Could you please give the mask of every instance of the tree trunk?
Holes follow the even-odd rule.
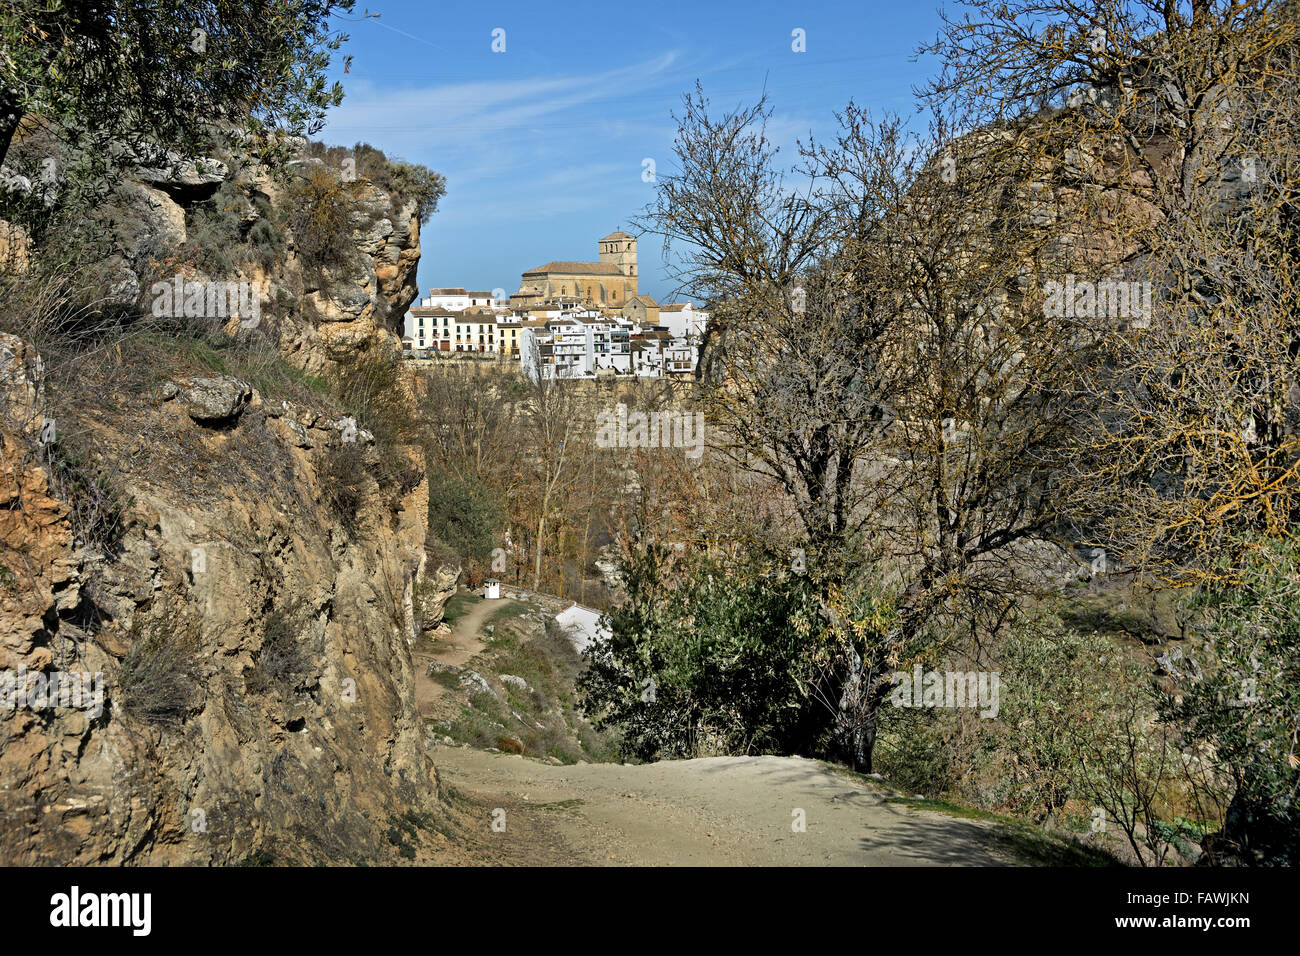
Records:
[[[542,555],[542,546],[545,524],[545,509],[539,517],[536,547],[535,568],[533,587],[534,593],[539,591]]]
[[[876,742],[878,709],[889,686],[879,681],[874,667],[869,669],[864,667],[861,657],[854,650],[841,691],[833,728],[833,746],[840,759],[852,769],[862,773],[871,773],[874,747]]]
[[[884,673],[891,649],[906,646],[908,636],[914,633],[914,626],[905,620],[896,625],[873,654],[869,665],[865,664],[855,648],[852,652],[839,697],[832,735],[832,746],[842,761],[859,773],[873,773],[873,753],[877,735],[879,709],[889,695],[893,683]]]

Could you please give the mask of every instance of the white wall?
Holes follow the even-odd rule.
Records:
[[[688,304],[688,308],[678,311],[660,311],[659,324],[668,329],[675,338],[684,338],[688,336],[699,337],[703,335],[708,319],[708,312],[695,308],[692,304]]]
[[[436,332],[438,327],[433,324],[435,321],[434,317],[424,317],[425,326],[422,332],[419,327],[419,319],[409,311],[405,314],[403,336],[410,339],[414,349],[436,348],[437,337]]]
[[[574,604],[573,606],[557,615],[555,619],[569,634],[577,651],[581,652],[597,640],[607,639],[611,633],[600,625],[600,612]]]
[[[469,308],[471,303],[468,295],[431,295],[422,300],[421,305],[425,307],[445,309],[449,311],[463,311]]]

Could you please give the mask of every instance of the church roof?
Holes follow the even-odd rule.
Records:
[[[626,304],[630,304],[635,300],[639,300],[649,308],[659,308],[659,305],[653,297],[646,295],[635,295],[627,297]]]
[[[522,275],[547,274],[545,273],[564,274],[597,275],[622,276],[622,272],[618,267],[610,263],[590,262],[557,261],[548,263],[527,271]]]
[[[599,241],[618,240],[629,240],[635,238],[624,232],[620,231],[616,231],[604,237]]]

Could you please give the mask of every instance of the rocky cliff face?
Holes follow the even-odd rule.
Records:
[[[384,447],[351,419],[269,396],[228,374],[169,374],[161,387],[117,392],[76,412],[100,472],[110,471],[118,508],[111,545],[88,543],[78,531],[76,510],[101,489],[63,474],[49,427],[45,365],[30,342],[0,333],[0,864],[360,863],[426,859],[439,842],[429,822],[445,811],[415,712],[410,646],[440,612],[437,578],[425,585],[427,496],[418,449]],[[243,281],[255,286],[282,354],[302,369],[319,373],[360,348],[396,353],[395,324],[415,296],[420,227],[416,207],[361,181],[351,189],[353,265],[347,270],[305,270],[295,259],[293,233],[281,231],[287,257],[217,275],[178,265],[183,280]],[[109,218],[118,244],[108,266],[113,298],[145,305],[158,261],[187,240],[196,203],[225,187],[246,200],[245,219],[257,220],[256,196],[277,200],[279,187],[255,172],[235,180],[224,167],[148,169],[120,188]],[[339,505],[340,462],[345,464],[350,495]]]
[[[416,272],[421,252],[418,207],[414,200],[392,195],[362,178],[346,188],[348,244],[355,253],[342,262],[319,270],[304,266],[300,253],[303,240],[281,222],[265,224],[283,235],[287,253],[272,264],[237,262],[219,270],[210,263],[165,255],[190,239],[195,208],[221,191],[222,206],[238,220],[238,232],[244,234],[270,215],[267,210],[282,210],[293,201],[283,183],[258,166],[232,174],[221,162],[209,159],[198,173],[190,163],[163,169],[144,169],[117,189],[115,202],[108,212],[118,244],[114,261],[117,296],[149,307],[147,286],[155,279],[171,280],[168,263],[177,259],[176,273],[191,281],[245,281],[253,284],[285,357],[314,374],[368,346],[395,354],[400,347],[401,318],[417,296]],[[291,175],[302,176],[325,166],[319,159],[307,158],[294,162]]]
[[[423,481],[395,491],[368,480],[350,535],[323,502],[322,469],[346,443],[350,422],[322,418],[307,408],[270,404],[245,384],[224,377],[177,381],[159,392],[92,416],[100,448],[122,464],[122,487],[130,494],[120,542],[112,555],[75,547],[67,504],[53,495],[42,455],[39,359],[9,336],[0,345],[6,412],[0,430],[0,534],[7,571],[0,593],[0,671],[25,677],[27,700],[11,686],[0,710],[0,859],[9,864],[106,863],[360,862],[395,859],[400,847],[386,837],[395,819],[436,810],[437,780],[417,725],[409,647],[417,629],[410,612],[413,587],[423,571],[427,492]],[[43,699],[35,675],[62,681],[58,703]],[[361,431],[355,443],[364,470],[376,467],[368,435]]]
[[[302,309],[290,314],[290,320],[281,328],[281,348],[289,358],[309,371],[320,372],[331,362],[343,359],[361,349],[374,346],[393,354],[400,350],[401,318],[418,296],[416,272],[421,252],[418,216],[413,202],[399,200],[395,207],[388,193],[363,181],[350,194],[356,205],[350,216],[355,248],[360,252],[352,268],[326,274],[323,281],[290,264],[288,281],[270,282],[261,271],[257,275],[269,293],[288,284],[301,286],[313,320],[302,320]],[[271,183],[263,183],[271,194],[277,192]]]

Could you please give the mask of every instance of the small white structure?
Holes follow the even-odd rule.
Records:
[[[556,616],[555,620],[568,632],[576,650],[580,653],[596,641],[608,639],[612,634],[600,624],[601,612],[576,604]]]
[[[484,598],[490,600],[495,600],[500,598],[500,583],[498,579],[493,578],[485,579],[484,586]]]

